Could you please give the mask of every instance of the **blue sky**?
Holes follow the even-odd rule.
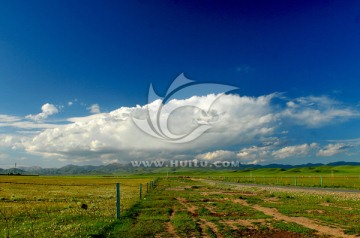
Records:
[[[360,1],[301,1],[183,1],[140,1],[2,1],[0,11],[0,125],[0,167],[6,167],[15,162],[26,165],[59,166],[71,163],[86,164],[95,164],[134,159],[131,154],[140,153],[144,159],[166,159],[181,155],[185,158],[201,158],[213,155],[215,159],[236,158],[248,163],[270,163],[274,162],[296,164],[307,162],[358,161],[360,138],[359,102],[360,68]],[[70,138],[74,138],[76,133],[59,142],[50,136],[46,136],[52,152],[33,144],[34,139],[57,130],[71,131],[63,125],[71,126],[78,121],[89,121],[88,116],[94,114],[91,118],[96,122],[109,113],[122,107],[128,107],[131,112],[135,106],[149,104],[147,94],[151,83],[159,95],[164,95],[174,79],[182,73],[198,83],[213,83],[231,85],[240,88],[232,94],[255,99],[277,93],[269,102],[268,107],[260,109],[273,115],[272,131],[265,134],[251,134],[245,141],[239,140],[244,132],[239,129],[237,137],[223,135],[216,137],[206,146],[200,141],[196,147],[180,146],[167,150],[166,142],[156,150],[125,144],[116,149],[109,145],[117,141],[103,134],[100,139],[90,133],[82,143],[72,147]],[[223,106],[240,112],[243,104],[236,100],[231,106],[224,102]],[[102,150],[88,145],[96,141],[103,145]],[[267,152],[257,156],[246,156],[244,152],[258,154],[265,148]],[[219,143],[216,138],[229,139],[226,145]],[[201,96],[206,92],[196,91],[191,96]],[[273,147],[263,147],[271,139]],[[101,132],[103,124],[96,124]],[[289,156],[277,155],[287,152]],[[255,112],[249,116],[260,116]]]

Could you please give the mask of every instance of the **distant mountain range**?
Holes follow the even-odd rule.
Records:
[[[83,166],[75,165],[67,165],[63,167],[59,168],[43,168],[38,166],[13,168],[9,169],[4,169],[0,168],[0,174],[10,174],[33,175],[113,175],[117,175],[135,173],[150,173],[163,172],[168,171],[168,168],[159,168],[153,167],[149,168],[139,167],[134,167],[130,164],[124,164],[114,163],[112,164],[96,166],[88,165]],[[350,162],[340,161],[326,164],[318,163],[315,164],[311,163],[299,165],[270,164],[268,165],[253,165],[241,164],[238,170],[249,169],[274,168],[287,169],[306,167],[331,166],[342,166],[347,165],[356,166],[360,166],[360,162]],[[183,170],[196,169],[194,168],[172,168],[172,170],[182,171]],[[217,170],[214,168],[210,168],[196,168],[199,170]],[[228,168],[228,170],[236,170],[233,168]],[[227,168],[221,168],[221,170],[225,170]]]
[[[87,165],[82,166],[76,165],[67,165],[63,167],[59,168],[44,168],[37,166],[27,167],[23,167],[7,169],[0,169],[0,174],[8,174],[13,173],[11,174],[36,175],[34,174],[41,175],[92,175],[90,174],[99,175],[113,174],[115,173],[119,174],[120,173],[127,173],[132,172],[128,167],[117,163],[112,164],[104,165],[97,166]]]

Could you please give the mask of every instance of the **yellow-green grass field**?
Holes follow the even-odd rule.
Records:
[[[121,199],[121,212],[124,212],[139,200],[139,185],[144,184],[144,193],[146,193],[146,185],[152,178],[126,178],[104,177],[68,177],[14,176],[0,176],[0,237],[86,237],[103,232],[105,228],[115,221],[116,207],[116,183],[120,183]]]
[[[360,189],[360,166],[318,166],[316,167],[309,167],[286,169],[275,168],[253,169],[239,170],[225,171],[221,171],[210,173],[196,174],[197,177],[239,183],[260,184],[293,186],[316,187],[342,188],[347,189]]]
[[[302,227],[303,222],[296,224],[299,215],[308,219],[322,220],[323,226],[336,226],[340,233],[352,236],[360,235],[358,224],[359,215],[358,198],[349,197],[341,198],[336,195],[310,194],[301,196],[302,192],[285,192],[276,190],[268,192],[262,188],[255,188],[249,196],[246,191],[231,190],[238,183],[250,183],[295,186],[340,188],[347,189],[360,189],[360,166],[321,166],[316,167],[289,169],[266,169],[211,171],[167,171],[138,174],[127,177],[119,176],[0,176],[0,237],[171,237],[175,234],[179,237],[187,237],[190,233],[196,237],[206,237],[216,233],[222,237],[236,237],[249,234],[263,235],[276,237],[278,233],[285,233],[291,237],[328,237],[324,231],[321,235],[308,229],[312,224]],[[243,221],[245,217],[237,217],[229,205],[219,213],[207,205],[203,208],[197,203],[219,194],[226,199],[244,203],[245,208],[253,206],[260,209],[275,209],[292,222],[284,224],[279,221],[267,220],[257,228]],[[116,209],[116,183],[121,183],[121,211],[122,217],[119,221],[115,217]],[[155,176],[161,178],[159,185],[152,193],[146,194],[146,186]],[[293,210],[306,199],[306,207],[305,211]],[[143,184],[143,201],[139,202],[139,184]],[[265,216],[257,213],[250,219],[268,219],[265,211]],[[147,215],[143,208],[147,203],[153,210]],[[226,215],[220,223],[212,218],[214,214],[218,217]],[[161,202],[169,201],[168,207],[155,201],[155,197]],[[225,221],[229,214],[233,214],[231,221]],[[231,226],[240,224],[240,228],[232,229]],[[197,212],[191,211],[193,207],[199,207]],[[230,228],[222,227],[224,221]],[[211,187],[208,182],[219,184]],[[166,194],[172,194],[168,200]],[[186,221],[191,222],[185,228]],[[235,195],[230,198],[227,193]],[[191,201],[196,203],[189,207]],[[232,185],[226,182],[237,182]],[[188,218],[182,220],[182,215]],[[184,210],[184,206],[191,210]],[[171,222],[174,227],[169,228]],[[195,227],[192,231],[191,224]]]

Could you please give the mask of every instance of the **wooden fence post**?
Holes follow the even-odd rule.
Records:
[[[139,187],[140,193],[140,200],[142,200],[142,184],[140,184],[140,189]]]
[[[323,184],[323,178],[324,177],[320,176],[320,185],[322,188]]]
[[[116,183],[116,218],[119,219],[120,219],[120,184],[118,183]]]

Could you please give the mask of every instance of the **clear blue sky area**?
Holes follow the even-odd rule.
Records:
[[[79,1],[55,0],[54,1],[0,1],[0,114],[22,118],[40,113],[43,105],[48,102],[60,111],[48,117],[48,123],[63,122],[69,118],[89,115],[89,106],[97,104],[100,112],[110,112],[123,106],[130,107],[147,104],[147,94],[150,83],[160,95],[164,95],[173,80],[183,72],[187,78],[200,83],[214,83],[231,85],[240,88],[233,93],[243,96],[257,97],[278,92],[289,100],[304,97],[325,97],[337,102],[326,108],[347,109],[354,113],[348,118],[331,123],[327,127],[306,127],[283,124],[282,130],[289,134],[283,147],[315,143],[324,145],[317,150],[326,149],[327,144],[349,146],[351,150],[342,147],[342,153],[336,153],[329,157],[321,157],[320,162],[338,160],[357,161],[357,142],[350,145],[343,141],[359,139],[360,124],[357,113],[360,101],[360,1],[353,0],[345,1],[318,0],[312,1],[262,1],[258,0],[238,1],[148,1],[144,0],[132,1]],[[14,157],[24,157],[24,164],[46,164],[38,154],[30,153],[27,144],[16,151],[11,143],[0,150],[3,155],[3,164],[12,163]],[[260,141],[248,141],[244,144],[235,144],[226,148],[214,148],[238,152],[248,146],[259,145]],[[300,152],[296,161],[290,158],[280,161],[289,163],[314,162],[314,154],[303,157]],[[2,126],[0,133],[9,136],[20,134],[15,126]],[[199,147],[196,153],[187,149],[186,154],[206,153],[212,149],[203,150]],[[73,162],[69,160],[55,165]]]

